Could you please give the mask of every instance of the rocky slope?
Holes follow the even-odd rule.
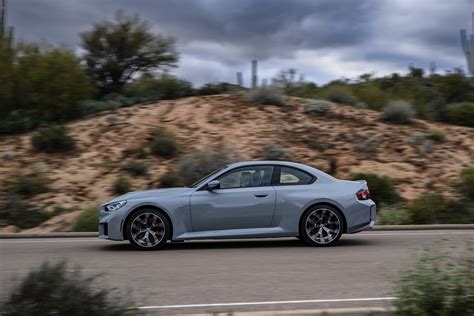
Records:
[[[78,148],[70,154],[44,154],[33,151],[30,144],[30,134],[0,137],[0,178],[1,196],[5,198],[7,189],[16,175],[26,173],[33,167],[47,175],[52,191],[32,197],[28,201],[51,211],[55,205],[73,210],[53,218],[32,231],[67,230],[79,211],[85,207],[98,204],[114,195],[111,191],[112,184],[123,171],[122,167],[133,151],[140,147],[147,148],[156,128],[163,127],[175,133],[180,146],[179,153],[175,159],[164,159],[150,155],[145,159],[149,166],[148,175],[132,179],[134,190],[156,187],[162,174],[173,167],[181,155],[209,145],[224,144],[236,149],[245,159],[258,159],[262,157],[262,148],[268,144],[277,144],[288,149],[292,160],[329,170],[331,161],[337,165],[335,177],[346,178],[356,172],[370,172],[388,176],[394,180],[401,195],[407,199],[413,198],[427,190],[437,190],[447,195],[456,193],[453,186],[461,169],[473,165],[474,149],[474,129],[421,121],[408,125],[395,125],[382,122],[378,112],[334,104],[329,114],[325,116],[311,116],[304,113],[304,99],[288,98],[289,106],[281,108],[273,106],[260,107],[250,104],[243,95],[218,95],[181,99],[131,107],[105,112],[98,115],[67,124],[71,135],[78,140]],[[438,143],[427,137],[435,131],[442,131],[446,137],[446,142]]]

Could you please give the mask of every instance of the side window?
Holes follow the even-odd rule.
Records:
[[[248,187],[270,186],[273,170],[273,166],[250,166],[236,169],[225,174],[219,177],[218,179],[220,182],[220,188],[223,189],[239,188]]]
[[[303,185],[311,183],[313,179],[313,176],[312,176],[307,173],[297,169],[288,167],[281,167],[281,170],[279,180],[279,185]]]

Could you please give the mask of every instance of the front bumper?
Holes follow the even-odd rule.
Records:
[[[123,225],[124,219],[128,208],[126,204],[125,206],[116,211],[107,211],[102,207],[100,208],[99,215],[99,225],[98,230],[99,234],[99,238],[104,239],[116,240],[120,241],[124,240],[123,231]]]

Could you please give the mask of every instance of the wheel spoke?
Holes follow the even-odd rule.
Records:
[[[324,208],[320,208],[315,210],[307,217],[305,225],[307,235],[315,242],[321,244],[325,244],[329,243],[335,239],[338,235],[341,229],[341,225],[338,217],[332,210]]]
[[[153,213],[145,213],[136,217],[133,221],[131,227],[131,236],[135,242],[141,246],[146,247],[151,247],[155,246],[162,241],[165,235],[165,228],[164,223],[161,218],[157,215]]]

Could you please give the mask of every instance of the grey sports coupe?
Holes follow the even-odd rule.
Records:
[[[366,181],[349,181],[337,179],[317,169],[298,163],[278,161],[250,161],[227,165],[200,180],[188,187],[131,192],[113,199],[100,206],[99,238],[114,240],[128,240],[134,247],[145,250],[162,248],[167,241],[180,241],[197,239],[252,238],[263,237],[297,237],[312,246],[329,246],[337,242],[343,233],[355,233],[372,228],[375,222],[376,212],[375,203],[370,199]]]

